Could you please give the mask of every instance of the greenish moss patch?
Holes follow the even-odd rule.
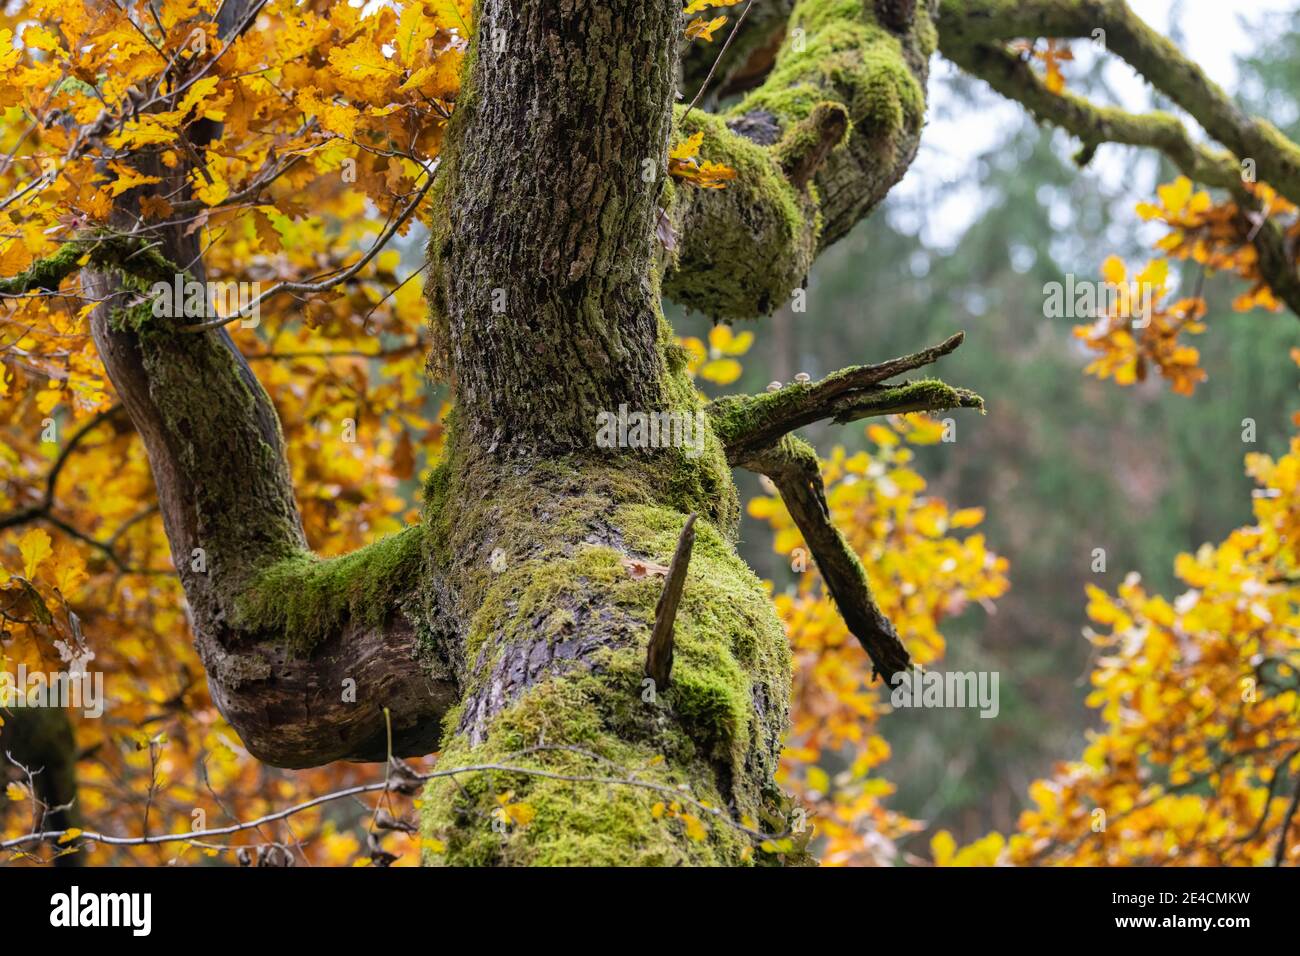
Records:
[[[342,625],[349,617],[371,626],[379,624],[392,609],[396,599],[416,585],[423,562],[422,549],[423,527],[417,524],[345,556],[327,559],[304,553],[282,559],[261,570],[253,583],[242,592],[236,602],[236,626],[256,632],[282,634],[286,645],[296,653],[305,654]]]

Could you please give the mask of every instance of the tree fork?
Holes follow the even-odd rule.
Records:
[[[129,239],[139,226],[139,200],[152,192],[185,202],[190,194],[188,161],[168,168],[156,150],[133,156],[132,165],[162,182],[122,193],[111,216],[112,237],[86,236],[64,247],[87,259],[80,274],[84,291],[98,302],[89,322],[101,360],[147,452],[174,564],[183,586],[213,700],[255,757],[282,767],[316,766],[336,759],[381,760],[387,753],[386,705],[391,710],[394,748],[401,755],[421,755],[436,747],[442,718],[457,689],[445,663],[444,637],[451,628],[438,606],[439,581],[426,562],[418,530],[329,562],[311,556],[296,505],[278,417],[264,389],[224,329],[181,335],[182,316],[154,317],[143,293],[153,281],[171,281],[178,271],[199,282],[206,280],[199,233],[186,233],[183,223],[154,230],[147,245]],[[297,631],[306,619],[317,629],[307,647]],[[231,31],[251,21],[246,13],[223,25]],[[57,260],[58,269],[70,263],[67,251]]]

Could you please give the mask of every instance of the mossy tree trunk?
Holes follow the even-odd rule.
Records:
[[[681,24],[678,3],[622,0],[597,4],[486,0],[451,136],[430,252],[428,297],[456,386],[454,450],[430,487],[428,522],[436,557],[454,588],[467,628],[456,661],[463,697],[446,721],[443,764],[501,762],[578,778],[633,776],[662,790],[496,773],[434,783],[427,795],[424,825],[438,863],[738,862],[750,842],[726,824],[708,825],[709,834],[651,812],[676,787],[756,828],[778,799],[772,780],[785,722],[790,667],[785,638],[759,582],[731,549],[738,509],[722,446],[710,432],[701,455],[681,447],[650,450],[597,448],[598,412],[675,410],[694,417],[701,407],[661,314],[655,224],[664,189]],[[667,564],[689,511],[706,517],[676,627],[676,662],[668,689],[645,684],[646,646],[663,580],[634,573],[633,561]],[[498,802],[506,791],[530,821],[522,826]]]
[[[750,831],[783,831],[790,812],[774,781],[792,679],[785,635],[761,583],[733,549],[740,511],[728,464],[764,459],[738,450],[757,407],[743,401],[704,408],[661,311],[661,290],[718,318],[752,317],[773,310],[801,284],[815,252],[874,206],[909,163],[921,125],[926,62],[933,45],[932,5],[890,4],[887,24],[863,0],[801,0],[780,5],[793,27],[772,61],[780,24],[766,23],[762,57],[745,51],[747,99],[726,118],[676,106],[683,23],[679,0],[484,0],[436,190],[427,288],[435,346],[429,365],[454,384],[455,409],[447,455],[428,481],[424,523],[341,559],[310,555],[296,510],[278,422],[266,395],[225,332],[183,333],[184,318],[154,319],[140,313],[140,283],[170,278],[167,262],[199,262],[192,237],[176,234],[149,263],[97,254],[87,284],[105,300],[91,322],[108,371],[145,444],[214,698],[253,753],[280,767],[384,758],[390,719],[397,756],[441,750],[440,767],[510,765],[432,781],[422,804],[428,863],[737,863],[766,858]],[[676,621],[670,684],[647,684],[646,652],[664,579],[644,569],[669,563],[689,513],[698,514],[697,536]],[[915,394],[892,391],[873,370],[793,392],[788,422],[916,406]],[[619,410],[680,413],[700,422],[699,443],[649,449],[598,447],[597,415]],[[697,127],[706,130],[706,156],[738,168],[734,189],[689,192],[665,179],[669,142]],[[181,197],[188,172],[146,155],[136,161]],[[871,602],[855,556],[838,555],[858,599]],[[659,242],[668,221],[684,241],[674,253]],[[140,199],[135,190],[121,197],[124,226]],[[934,400],[969,404],[949,388]]]

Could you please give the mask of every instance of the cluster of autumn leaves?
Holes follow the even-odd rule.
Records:
[[[1076,327],[1073,334],[1098,355],[1084,371],[1126,387],[1145,380],[1151,371],[1166,379],[1175,392],[1189,396],[1206,376],[1197,350],[1186,338],[1204,332],[1207,304],[1202,294],[1206,278],[1224,272],[1250,284],[1231,304],[1238,313],[1261,309],[1277,313],[1284,307],[1259,270],[1258,252],[1251,241],[1266,220],[1277,224],[1286,248],[1293,250],[1300,239],[1300,210],[1265,183],[1243,178],[1242,187],[1255,198],[1259,208],[1245,211],[1233,200],[1216,201],[1207,190],[1199,190],[1186,175],[1157,187],[1157,201],[1137,203],[1136,212],[1142,220],[1162,223],[1169,229],[1153,246],[1160,254],[1132,274],[1119,257],[1111,255],[1101,266],[1102,281],[1115,293],[1109,297],[1109,308],[1100,309],[1093,322]],[[1043,68],[1043,83],[1051,93],[1063,94],[1067,82],[1061,65],[1075,58],[1067,43],[1051,38],[1041,41],[1018,41],[1011,49]],[[1171,298],[1170,261],[1184,262],[1198,276],[1189,294]],[[1133,308],[1139,293],[1150,310]]]
[[[733,7],[744,0],[687,0],[684,13],[692,18],[685,27],[685,35],[692,40],[698,39],[708,42],[712,41],[716,32],[728,22],[729,17],[725,15],[711,16],[707,18],[695,15],[717,8]]]
[[[471,26],[468,0],[435,0],[367,11],[343,3],[273,1],[262,10],[263,25],[224,49],[210,22],[218,0],[173,0],[157,8],[32,0],[0,12],[0,66],[13,81],[0,90],[0,278],[16,275],[79,231],[105,224],[114,199],[131,187],[153,185],[127,162],[138,151],[158,150],[165,164],[193,163],[192,202],[156,194],[143,202],[141,229],[176,222],[203,235],[208,276],[270,283],[335,274],[357,260],[433,172]],[[88,333],[89,303],[72,277],[57,290],[0,300],[0,513],[39,512],[0,533],[0,670],[65,668],[74,654],[108,676],[106,716],[96,721],[71,713],[77,748],[80,825],[117,834],[181,833],[255,818],[313,796],[382,777],[382,768],[344,765],[287,773],[251,759],[212,704],[195,654],[143,450],[120,410]],[[1098,655],[1091,699],[1103,722],[1083,756],[1036,785],[1017,833],[959,849],[946,833],[932,839],[935,862],[1263,862],[1277,838],[1285,801],[1275,784],[1297,771],[1295,544],[1300,527],[1300,439],[1280,461],[1252,455],[1248,466],[1261,484],[1254,525],[1177,562],[1189,590],[1170,604],[1130,580],[1113,596],[1089,589]],[[311,297],[268,299],[257,329],[230,328],[280,412],[307,536],[321,554],[341,554],[417,520],[417,472],[440,455],[445,407],[424,381],[425,319],[417,267],[389,248],[348,283]],[[809,811],[826,864],[887,863],[900,858],[899,841],[925,826],[888,808],[887,688],[869,682],[870,665],[828,598],[789,515],[775,494],[750,501],[750,514],[771,524],[775,548],[801,573],[796,587],[773,598],[789,630],[796,665],[793,721],[780,780]],[[870,452],[831,451],[822,466],[834,521],[863,558],[877,600],[921,665],[943,660],[942,622],[972,604],[988,605],[1009,587],[1008,567],[979,534],[980,509],[948,507],[912,467],[913,447],[940,441],[941,426],[918,415],[869,426]],[[343,802],[223,839],[116,848],[65,841],[62,848],[98,862],[158,863],[212,856],[233,863],[239,846],[277,842],[310,863],[416,862],[418,836],[373,828],[377,814]],[[1231,226],[1234,211],[1179,179],[1138,212],[1170,226],[1160,258],[1137,277],[1165,292],[1170,258],[1233,273],[1254,284],[1237,305],[1277,308],[1255,271],[1250,247]],[[1204,375],[1182,337],[1201,332],[1204,305],[1195,297],[1159,307],[1143,330],[1106,315],[1078,333],[1100,356],[1089,370],[1128,385],[1153,368],[1184,392]],[[692,374],[719,387],[736,382],[754,334],[723,327],[683,340]],[[699,187],[723,188],[735,172],[699,160],[700,135],[672,147],[670,173]],[[31,779],[8,767],[0,839],[33,826]],[[200,121],[222,124],[222,134],[192,156],[179,134]],[[726,20],[693,18],[686,32],[707,42]],[[1294,221],[1295,211],[1259,185],[1269,215]],[[687,15],[734,6],[738,0],[692,0]],[[511,826],[529,826],[527,806],[503,801]],[[1125,267],[1112,259],[1102,269],[1107,282],[1124,283]],[[690,811],[665,804],[665,823]]]
[[[1242,184],[1260,201],[1261,211],[1247,218],[1233,201],[1215,202],[1207,190],[1197,191],[1188,177],[1181,176],[1157,188],[1157,203],[1140,202],[1135,209],[1143,220],[1160,222],[1170,228],[1154,245],[1162,254],[1130,278],[1121,259],[1112,255],[1102,265],[1102,279],[1119,294],[1111,298],[1112,306],[1089,324],[1076,327],[1074,334],[1099,355],[1085,371],[1124,386],[1144,381],[1151,370],[1168,380],[1173,391],[1189,396],[1207,375],[1199,363],[1199,351],[1184,338],[1205,332],[1206,303],[1202,293],[1204,279],[1220,271],[1249,282],[1249,288],[1234,298],[1233,308],[1240,313],[1258,309],[1278,312],[1283,307],[1259,272],[1258,255],[1248,232],[1261,217],[1279,222],[1290,248],[1300,237],[1300,211],[1265,183]],[[1191,294],[1170,300],[1170,260],[1188,263],[1201,274]],[[1130,303],[1136,288],[1149,298],[1152,308],[1144,315]]]
[[[1223,542],[1177,556],[1174,570],[1187,589],[1172,600],[1148,593],[1135,573],[1112,595],[1089,585],[1088,614],[1099,630],[1087,634],[1097,651],[1087,704],[1099,710],[1101,721],[1079,760],[1066,762],[1030,788],[1031,807],[1021,815],[1017,832],[1008,839],[996,833],[959,850],[950,835],[940,832],[931,843],[939,864],[1207,865],[1257,865],[1300,862],[1292,797],[1300,767],[1300,673],[1296,672],[1300,618],[1296,598],[1300,518],[1300,438],[1295,438],[1287,454],[1276,460],[1261,454],[1247,455],[1247,468],[1260,487],[1254,498],[1254,524],[1238,529]]]

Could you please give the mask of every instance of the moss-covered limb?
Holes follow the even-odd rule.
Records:
[[[846,368],[815,383],[794,383],[762,395],[725,397],[712,402],[708,408],[727,453],[729,463],[744,466],[758,454],[777,444],[784,435],[816,421],[831,419],[840,424],[868,417],[918,411],[937,411],[955,408],[983,408],[982,398],[967,390],[955,388],[933,378],[889,384],[885,380],[932,363],[959,346],[964,337],[960,333],[931,348],[879,364]]]
[[[679,108],[676,139],[704,132],[702,159],[731,166],[739,174],[723,190],[673,189],[667,195],[670,220],[682,243],[664,267],[664,293],[675,301],[722,321],[770,313],[802,286],[816,252],[843,235],[879,201],[905,171],[915,153],[924,116],[924,85],[935,37],[928,3],[919,4],[904,29],[897,31],[876,22],[875,7],[860,0],[800,0],[795,5],[774,66],[760,85],[722,117],[694,110],[684,119]]]
[[[930,2],[917,3],[907,24],[901,31],[881,22],[876,5],[858,0],[799,0],[793,11],[774,67],[763,83],[726,114],[732,122],[767,116],[783,136],[789,135],[823,103],[837,103],[847,110],[852,130],[843,148],[830,153],[814,179],[823,226],[818,240],[822,248],[840,237],[878,203],[905,171],[915,154],[924,120],[928,59],[936,44]]]
[[[212,698],[251,752],[272,766],[312,767],[337,759],[383,760],[387,751],[385,707],[390,710],[396,751],[421,755],[436,746],[441,717],[455,696],[456,682],[436,654],[449,641],[439,620],[433,576],[426,574],[418,528],[330,562],[309,557],[294,497],[279,424],[270,401],[224,331],[179,336],[153,322],[135,328],[111,320],[115,302],[133,296],[120,273],[86,272],[83,277],[91,294],[104,298],[91,317],[91,331],[104,363],[149,455],[174,564],[184,586]]]
[[[831,523],[817,456],[811,446],[791,434],[795,429],[827,417],[841,423],[875,415],[964,407],[983,408],[982,398],[934,379],[888,384],[886,380],[934,362],[959,347],[964,337],[959,333],[933,347],[882,363],[845,369],[812,384],[797,383],[764,395],[728,397],[711,403],[709,411],[732,464],[763,474],[772,479],[813,555],[825,585],[850,630],[870,656],[875,673],[888,676],[906,669],[910,660],[894,628],[874,601],[864,567],[843,536]]]
[[[67,242],[53,255],[35,261],[25,270],[16,276],[0,279],[0,295],[20,295],[35,291],[53,291],[58,289],[63,279],[80,268],[80,258],[85,253],[80,242]]]
[[[186,592],[198,631],[218,637],[229,631],[238,595],[260,567],[302,552],[307,547],[291,483],[279,419],[270,399],[227,334],[175,335],[176,319],[154,319],[139,293],[155,282],[173,283],[179,275],[206,281],[200,237],[179,225],[160,228],[145,242],[126,235],[138,219],[142,190],[131,190],[117,198],[107,231],[84,238],[88,260],[82,271],[82,286],[97,305],[90,317],[91,334],[109,376],[148,453],[174,563]],[[160,179],[151,189],[179,200],[188,196],[191,182],[184,162],[168,168],[157,154],[145,153],[131,160],[142,174]],[[175,263],[188,265],[183,274]]]
[[[940,50],[965,71],[986,81],[998,92],[1023,104],[1038,120],[1062,127],[1082,141],[1080,160],[1087,160],[1103,142],[1157,149],[1169,158],[1181,172],[1198,183],[1242,192],[1241,166],[1230,153],[1212,150],[1192,139],[1181,121],[1170,113],[1159,112],[1137,115],[1112,107],[1099,106],[1069,92],[1053,93],[1025,59],[1000,46],[949,41],[941,30]]]
[[[731,130],[722,118],[696,109],[682,122],[685,107],[678,107],[674,137],[682,141],[699,132],[705,133],[700,159],[729,166],[738,174],[722,190],[679,186],[668,191],[670,219],[680,242],[673,253],[665,251],[664,294],[674,301],[719,320],[740,320],[768,314],[786,302],[803,286],[817,249],[819,230],[815,199],[805,190],[799,190],[787,179],[777,152]]]
[[[1135,15],[1124,0],[941,0],[940,44],[944,54],[980,43],[995,43],[1021,37],[1091,37],[1096,29],[1103,30],[1106,45],[1195,119],[1216,140],[1241,159],[1254,159],[1259,177],[1293,202],[1300,202],[1300,147],[1286,138],[1270,122],[1244,114],[1219,86],[1209,79],[1199,65],[1182,54],[1174,44]]]
[[[785,721],[791,673],[788,646],[761,583],[743,563],[711,511],[703,508],[675,625],[672,686],[647,693],[644,662],[664,579],[645,573],[645,566],[670,562],[692,500],[671,489],[690,486],[671,473],[692,464],[615,447],[602,454],[503,461],[453,437],[452,453],[428,485],[429,533],[440,570],[452,584],[467,636],[456,664],[465,696],[446,722],[441,764],[447,766],[505,759],[540,743],[579,746],[659,784],[688,786],[696,796],[775,830],[762,814],[781,805],[773,779]],[[429,862],[487,864],[739,863],[753,847],[730,827],[708,823],[708,838],[697,841],[680,818],[655,815],[657,795],[533,778],[492,775],[431,783],[426,795],[424,831],[447,849],[430,854]],[[529,754],[529,766],[560,772],[592,773],[591,761],[564,750]],[[529,822],[500,820],[501,795],[534,814]]]
[[[200,623],[227,622],[233,617],[235,597],[258,567],[300,552],[306,546],[290,480],[278,419],[268,397],[227,335],[179,336],[149,322],[136,329],[120,322],[120,303],[129,302],[135,294],[118,273],[86,272],[83,282],[101,302],[92,315],[91,331],[112,380],[149,453],[174,561]]]
[[[275,766],[310,767],[336,760],[382,761],[389,754],[417,757],[437,748],[443,719],[460,694],[450,661],[458,627],[444,611],[445,587],[428,552],[424,525],[417,525],[339,558],[321,559],[303,552],[262,567],[237,596],[227,639],[215,640],[205,631],[198,644],[215,701],[252,753]]]
[[[184,587],[198,650],[214,701],[252,753],[274,766],[313,766],[339,759],[383,760],[387,751],[389,714],[397,752],[425,754],[436,745],[442,716],[456,694],[455,680],[439,657],[455,629],[442,617],[437,575],[428,573],[418,528],[337,561],[319,562],[307,555],[278,417],[267,394],[225,331],[177,336],[171,319],[135,319],[140,291],[154,281],[175,281],[175,263],[191,263],[189,277],[205,281],[199,238],[180,227],[159,230],[148,245],[118,238],[136,219],[137,190],[120,196],[111,223],[118,232],[86,238],[82,283],[87,295],[98,302],[89,319],[97,350],[148,455],[174,564]],[[133,158],[143,174],[159,177],[158,191],[182,200],[189,192],[189,170],[164,166],[155,153]]]
[[[839,103],[825,102],[817,105],[809,116],[794,126],[774,147],[777,160],[789,182],[798,190],[803,190],[821,167],[832,149],[839,145],[849,130],[850,122],[847,109]]]
[[[788,435],[745,462],[745,467],[766,475],[773,481],[812,554],[819,573],[846,624],[872,660],[874,673],[888,677],[909,668],[910,658],[895,629],[874,601],[865,570],[857,555],[831,522],[816,453],[809,444],[793,436]]]
[[[237,596],[232,624],[245,632],[282,634],[287,649],[305,655],[328,636],[338,631],[351,619],[368,626],[379,625],[402,597],[417,586],[424,566],[422,550],[423,528],[412,526],[346,555],[325,560],[305,551],[268,564]]]
[[[1039,121],[1062,127],[1082,141],[1079,162],[1088,162],[1098,146],[1106,142],[1157,149],[1170,159],[1183,174],[1204,185],[1227,189],[1241,208],[1255,214],[1259,209],[1259,200],[1245,187],[1240,161],[1229,152],[1213,150],[1191,139],[1183,123],[1171,114],[1160,112],[1137,115],[1116,108],[1099,106],[1068,92],[1053,94],[1025,60],[999,45],[952,39],[941,30],[940,48],[960,68],[987,81],[996,91],[1025,105]],[[1300,288],[1293,257],[1288,254],[1280,228],[1273,222],[1255,223],[1243,220],[1242,232],[1257,250],[1260,272],[1274,294],[1300,316]]]
[[[105,234],[67,241],[55,253],[34,262],[18,276],[0,279],[0,295],[18,295],[39,291],[48,292],[57,290],[64,279],[84,266],[118,270],[146,282],[164,281],[170,283],[178,269],[162,255],[155,244],[124,236]]]

